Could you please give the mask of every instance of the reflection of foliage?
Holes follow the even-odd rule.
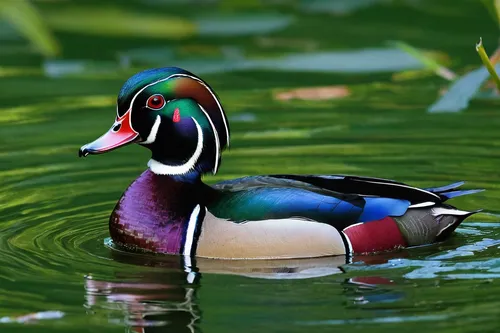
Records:
[[[48,57],[56,56],[60,50],[58,43],[45,23],[40,14],[30,1],[26,0],[0,0],[0,14],[35,46],[39,52]]]

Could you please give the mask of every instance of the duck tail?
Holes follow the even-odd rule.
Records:
[[[453,198],[465,195],[473,194],[478,193],[484,191],[484,189],[459,190],[456,190],[460,187],[466,183],[463,181],[462,181],[439,187],[427,188],[425,190],[436,194],[440,196],[443,202]]]
[[[442,205],[444,206],[433,208],[432,211],[432,215],[434,215],[440,227],[439,231],[436,236],[436,242],[442,241],[449,237],[464,220],[474,214],[478,213],[482,211],[482,209],[477,210],[473,211],[468,211],[458,210],[452,206],[446,205]]]
[[[470,211],[466,211],[460,210],[450,205],[444,204],[440,204],[439,206],[430,208],[426,207],[420,208],[409,209],[403,216],[394,218],[398,225],[409,246],[414,246],[424,244],[429,244],[442,241],[448,238],[463,221],[472,215],[482,210]]]

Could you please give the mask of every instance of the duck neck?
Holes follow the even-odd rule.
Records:
[[[182,174],[169,174],[165,175],[160,173],[156,173],[154,169],[150,168],[149,169],[150,171],[156,175],[160,177],[166,177],[172,181],[173,182],[181,184],[185,184],[186,186],[190,184],[193,185],[198,184],[196,185],[201,185],[202,183],[201,179],[201,175],[198,171],[194,170],[192,170],[186,173]]]

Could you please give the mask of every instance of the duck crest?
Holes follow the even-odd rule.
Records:
[[[191,255],[196,252],[196,246],[205,212],[205,208],[200,205],[200,201],[198,188],[200,180],[195,178],[188,180],[165,175],[158,175],[147,169],[130,185],[116,205],[110,217],[109,226],[110,234],[116,245],[135,250]]]

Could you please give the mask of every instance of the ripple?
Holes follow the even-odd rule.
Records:
[[[47,311],[41,312],[33,313],[26,315],[15,317],[0,317],[0,324],[19,323],[30,323],[41,320],[50,320],[59,319],[64,317],[64,313],[60,311]]]
[[[41,278],[49,274],[51,278],[67,279],[70,273],[74,278],[84,273],[82,267],[98,269],[104,265],[116,266],[103,244],[104,238],[108,236],[108,225],[109,203],[70,208],[65,210],[60,208],[54,209],[56,202],[50,202],[46,205],[24,211],[16,220],[11,220],[7,227],[2,229],[0,233],[0,262],[5,268],[2,273],[4,278],[29,278],[36,274],[40,274]]]
[[[440,253],[428,255],[417,259],[405,258],[396,258],[388,259],[386,262],[368,265],[362,261],[345,267],[346,271],[350,272],[371,271],[403,269],[413,269],[409,272],[403,274],[404,278],[409,279],[433,279],[437,278],[454,279],[464,279],[468,280],[477,279],[495,279],[500,278],[500,258],[496,258],[490,253],[496,253],[500,243],[500,239],[484,238],[490,229],[496,227],[495,223],[469,223],[468,226],[477,226],[465,235],[469,243],[455,248],[443,250]]]
[[[436,321],[445,320],[450,317],[446,315],[425,315],[421,316],[402,316],[386,317],[367,319],[357,319],[335,320],[330,320],[310,322],[300,323],[297,324],[312,326],[333,325],[356,324],[361,324],[384,323],[403,323],[408,322],[431,321]]]

